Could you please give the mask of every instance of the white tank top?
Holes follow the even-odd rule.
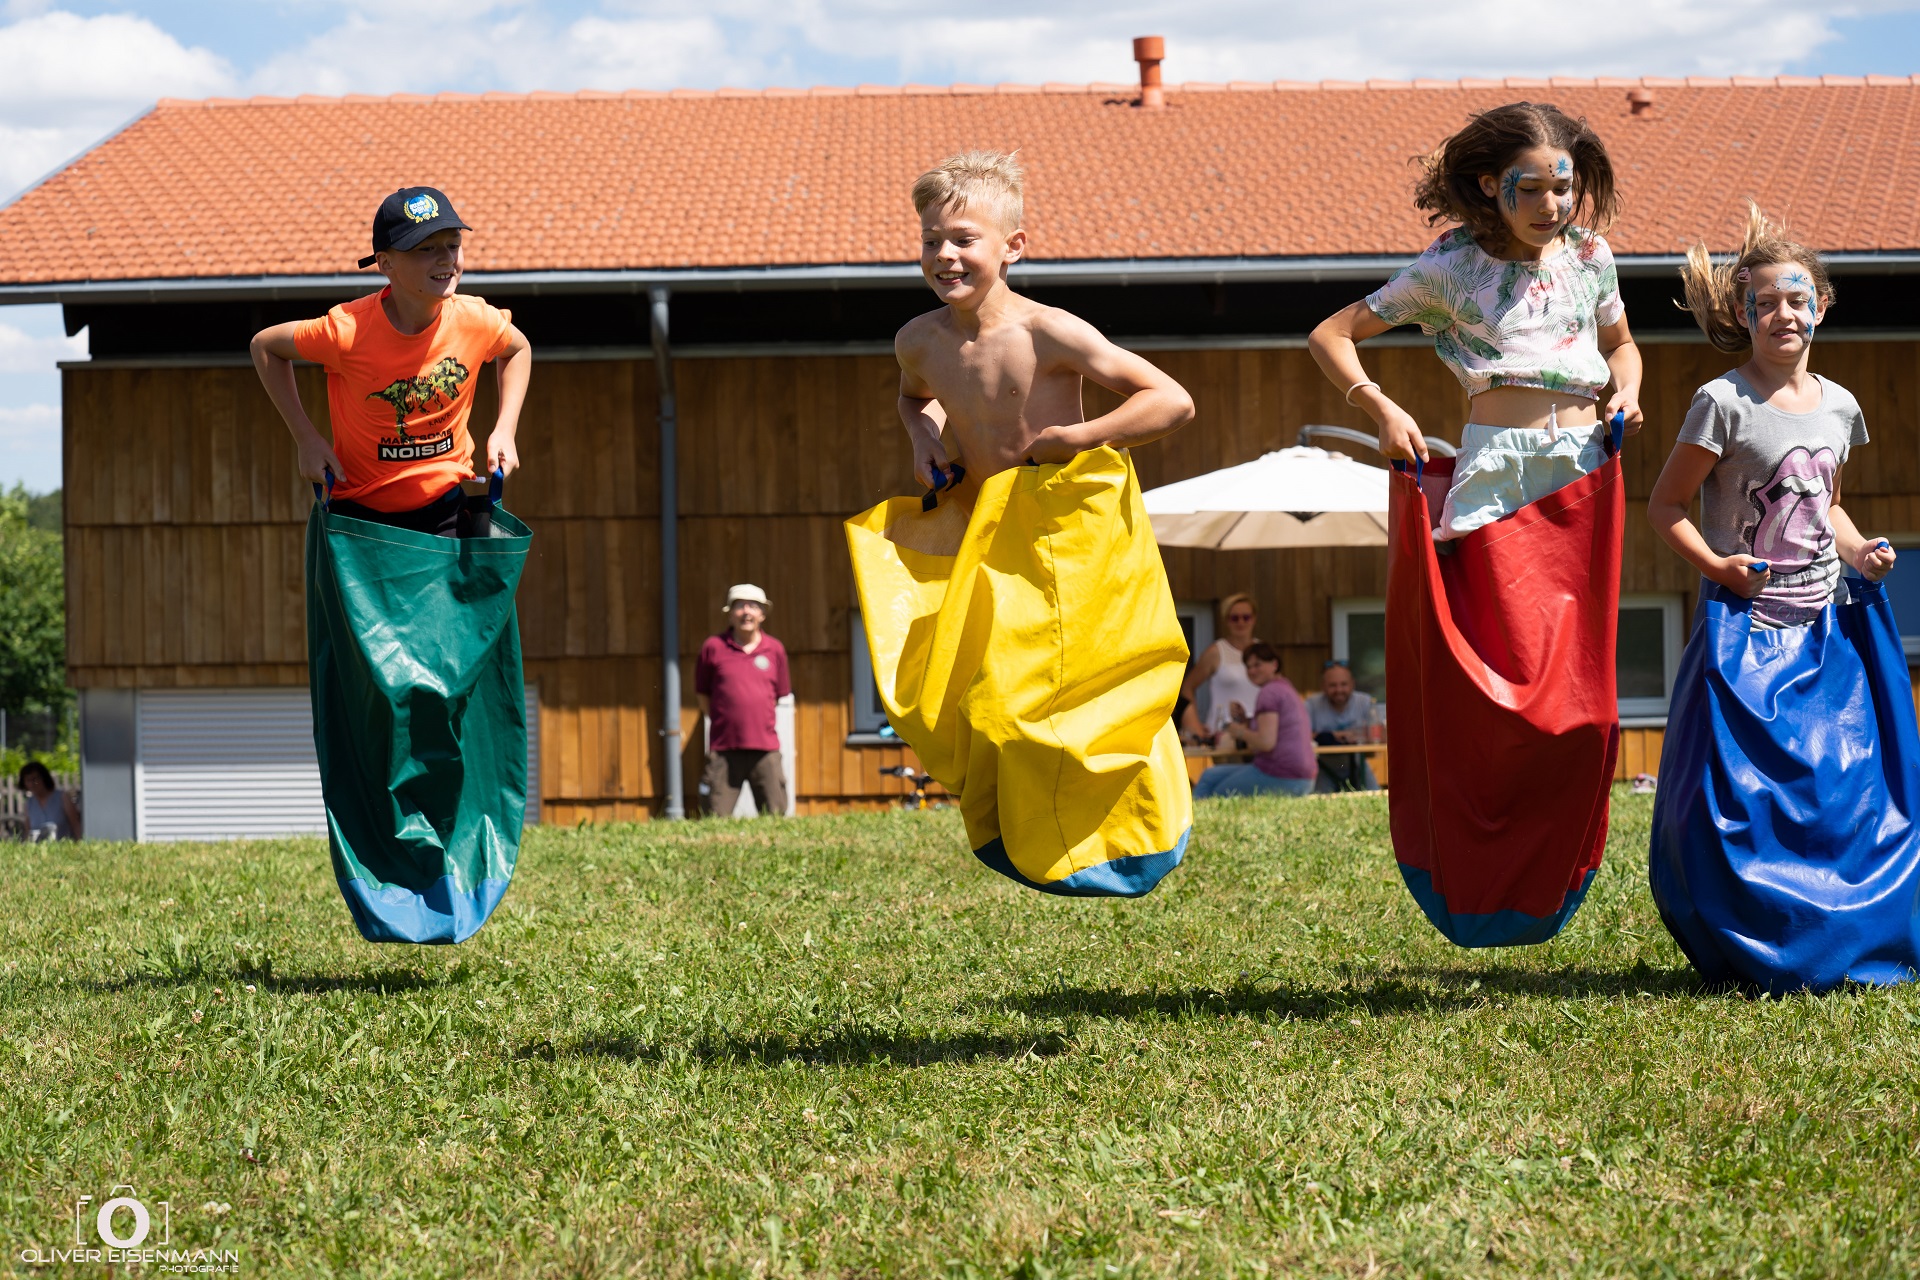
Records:
[[[1238,701],[1246,715],[1251,716],[1259,691],[1246,674],[1243,652],[1223,638],[1215,641],[1211,649],[1218,655],[1218,664],[1207,685],[1210,697],[1210,708],[1207,723],[1209,731],[1217,733],[1231,718],[1231,705]]]

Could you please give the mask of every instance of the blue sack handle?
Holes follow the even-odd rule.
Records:
[[[502,468],[497,467],[490,472],[488,494],[490,505],[497,506],[501,500],[504,484],[504,472]]]
[[[323,511],[330,511],[332,493],[335,483],[335,477],[330,467],[324,470],[325,482],[324,494],[321,485],[317,483],[313,485],[316,500],[321,504]]]
[[[1423,484],[1424,472],[1424,459],[1416,457],[1415,463],[1416,485]],[[1396,471],[1404,474],[1408,466],[1403,460],[1392,460],[1392,466]]]
[[[937,483],[922,496],[922,512],[928,512],[934,510],[938,503],[938,495],[959,485],[964,479],[966,473],[963,465],[956,463],[951,465],[950,471],[944,471],[936,466],[931,469]]]
[[[1610,429],[1609,433],[1608,452],[1609,456],[1617,455],[1620,451],[1622,446],[1624,433],[1624,410],[1618,410],[1609,422]]]

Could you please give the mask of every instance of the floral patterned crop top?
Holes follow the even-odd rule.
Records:
[[[1369,309],[1390,325],[1416,324],[1436,341],[1436,352],[1471,396],[1502,386],[1542,388],[1597,401],[1612,374],[1598,347],[1598,328],[1618,322],[1624,313],[1613,255],[1601,234],[1569,227],[1560,244],[1537,263],[1500,260],[1489,255],[1464,227],[1444,234],[1366,300]]]

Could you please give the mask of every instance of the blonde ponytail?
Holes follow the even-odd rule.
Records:
[[[1703,242],[1691,246],[1680,272],[1686,301],[1680,307],[1691,314],[1713,347],[1733,355],[1750,349],[1752,337],[1745,319],[1745,279],[1753,268],[1788,263],[1804,266],[1812,275],[1818,308],[1823,309],[1832,302],[1834,295],[1827,266],[1818,254],[1788,238],[1784,228],[1770,221],[1750,199],[1747,203],[1747,222],[1740,254],[1715,264]]]

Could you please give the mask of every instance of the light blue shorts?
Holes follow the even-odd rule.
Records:
[[[1457,538],[1502,518],[1598,469],[1606,460],[1607,429],[1603,423],[1559,430],[1557,439],[1550,439],[1547,430],[1526,428],[1511,429],[1468,423],[1464,428],[1451,484],[1434,537],[1437,542]]]

